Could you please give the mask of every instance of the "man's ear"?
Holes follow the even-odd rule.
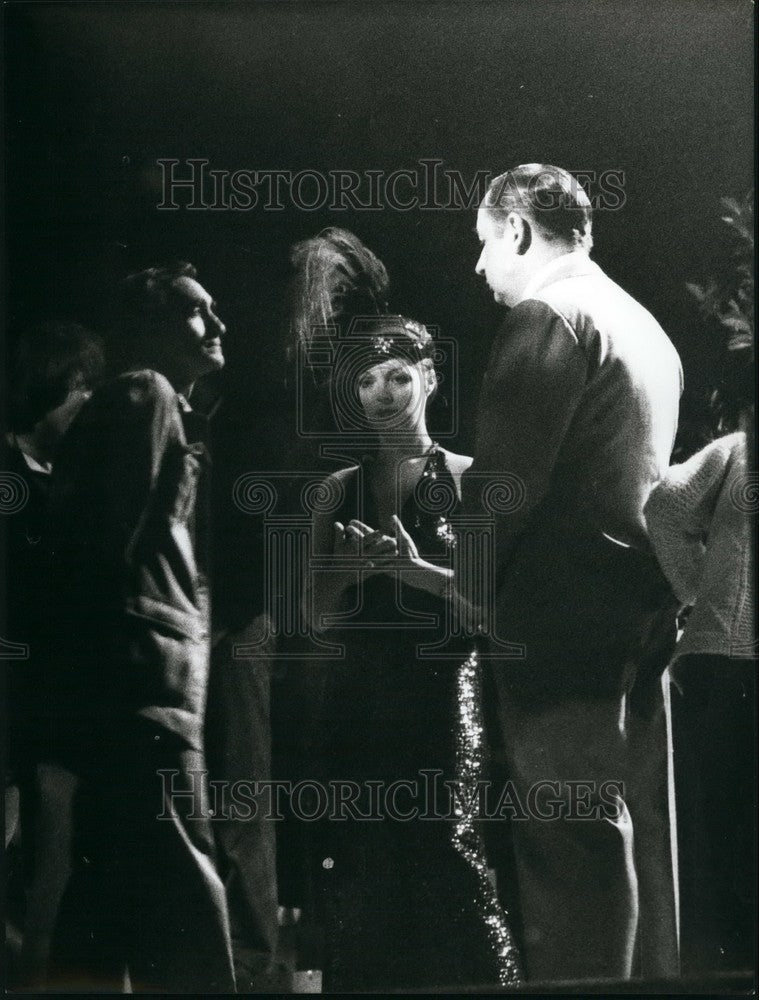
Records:
[[[527,219],[514,211],[508,214],[506,230],[513,244],[517,254],[522,255],[529,249],[532,241],[532,232],[531,227]]]

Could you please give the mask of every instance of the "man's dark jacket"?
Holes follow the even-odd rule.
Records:
[[[71,707],[86,730],[106,732],[115,722],[126,720],[172,734],[189,748],[202,750],[202,731],[209,664],[209,605],[203,577],[198,571],[195,545],[197,484],[204,453],[187,444],[177,394],[163,375],[148,370],[125,374],[103,386],[85,406],[67,436],[57,464],[52,504],[56,551],[64,615],[59,617],[64,661],[74,673],[77,703]]]
[[[667,586],[652,556],[642,509],[651,488],[667,470],[677,424],[682,375],[677,351],[652,315],[607,276],[584,252],[565,254],[542,271],[523,300],[509,312],[495,340],[482,385],[474,461],[463,479],[464,508],[470,514],[491,516],[495,527],[495,591],[490,593],[498,638],[529,645],[533,668],[538,658],[554,663],[547,682],[555,687],[618,683],[620,678],[557,676],[555,660],[631,640]],[[531,669],[529,687],[538,680]]]

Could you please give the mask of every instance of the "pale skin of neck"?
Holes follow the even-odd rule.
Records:
[[[380,436],[380,445],[373,464],[370,486],[374,495],[380,523],[374,526],[389,534],[393,534],[392,514],[400,511],[421,475],[432,441],[427,430],[425,421],[422,419],[414,430],[402,438]]]
[[[401,437],[397,434],[393,436],[386,436],[380,435],[380,443],[378,457],[389,464],[395,461],[401,461],[408,458],[418,457],[426,452],[432,446],[432,440],[427,430],[426,422],[422,421],[416,428]]]

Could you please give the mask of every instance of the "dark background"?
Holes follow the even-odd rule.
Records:
[[[352,229],[386,262],[392,278],[391,306],[456,338],[461,348],[459,450],[472,449],[477,389],[499,311],[473,270],[478,254],[474,211],[307,212],[291,206],[284,211],[160,211],[159,158],[207,157],[214,169],[396,169],[435,156],[469,180],[481,169],[496,173],[524,161],[553,162],[574,170],[624,170],[626,202],[621,210],[596,213],[594,258],[658,317],[681,353],[685,370],[684,424],[700,420],[716,366],[718,339],[700,317],[683,284],[729,268],[731,244],[719,207],[720,195],[743,196],[753,181],[753,6],[746,0],[532,0],[493,3],[12,4],[6,7],[7,284],[9,335],[41,317],[69,317],[104,328],[109,291],[119,276],[174,256],[195,262],[229,328],[219,458],[228,478],[248,469],[283,468],[304,450],[295,441],[292,387],[286,387],[282,319],[290,243],[334,222]]]

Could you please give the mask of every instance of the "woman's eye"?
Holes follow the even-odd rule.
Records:
[[[395,381],[400,384],[408,384],[411,380],[410,376],[404,373],[395,376]]]

